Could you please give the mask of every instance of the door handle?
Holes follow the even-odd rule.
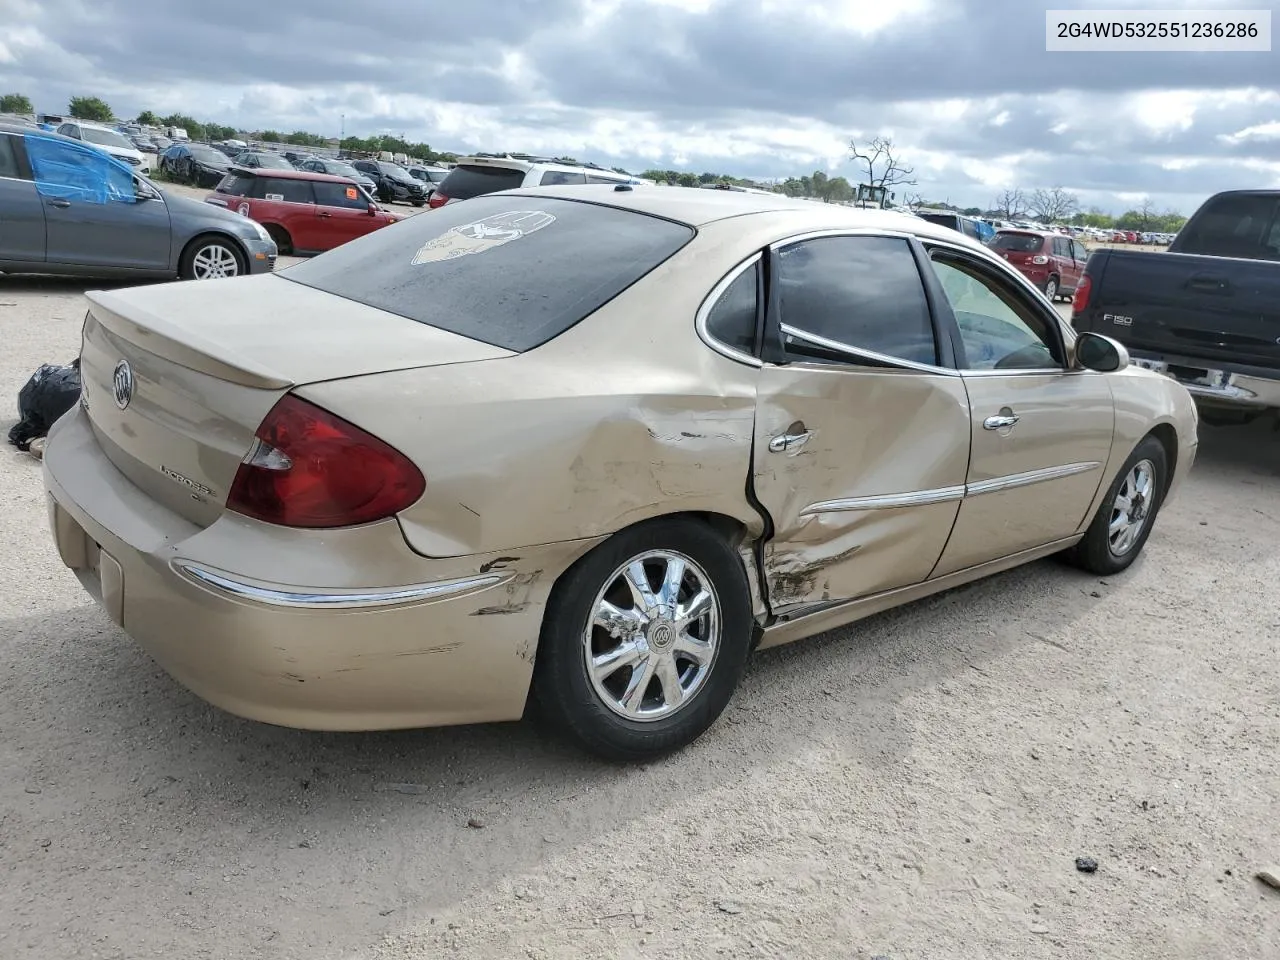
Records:
[[[797,450],[805,444],[812,436],[811,431],[804,430],[800,432],[789,432],[773,437],[769,442],[769,450],[774,453],[789,452]]]
[[[1019,417],[1011,413],[1006,414],[1002,413],[997,415],[986,418],[983,423],[984,429],[992,431],[1012,427],[1019,421]]]
[[[331,214],[327,212],[319,211],[318,216],[322,218],[331,218]]]
[[[1230,289],[1230,283],[1225,278],[1201,274],[1191,277],[1186,283],[1187,288],[1206,291],[1226,291]]]
[[[61,208],[68,208],[72,205],[69,200],[58,198],[54,198],[47,201],[50,206]]]

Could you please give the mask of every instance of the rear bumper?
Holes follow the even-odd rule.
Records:
[[[1253,376],[1220,369],[1198,362],[1152,354],[1131,353],[1132,362],[1139,366],[1167,376],[1183,385],[1198,402],[1207,405],[1255,409],[1280,408],[1280,374],[1273,378]]]
[[[160,505],[116,470],[100,449],[79,405],[52,429],[43,462],[51,526],[60,556],[109,615],[180,683],[211,703],[244,717],[292,727],[333,730],[385,729],[516,719],[524,710],[546,597],[558,574],[595,543],[587,540],[517,551],[521,555],[432,560],[410,552],[395,519],[340,531],[287,531],[228,513],[203,530]]]

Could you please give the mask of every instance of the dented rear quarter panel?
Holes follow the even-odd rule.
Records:
[[[718,354],[701,341],[694,324],[697,310],[717,280],[775,234],[776,217],[751,217],[760,224],[725,221],[706,225],[685,249],[582,322],[542,347],[509,358],[402,371],[309,385],[297,393],[370,430],[410,456],[424,470],[426,494],[399,518],[412,549],[431,557],[461,556],[606,535],[641,521],[678,512],[711,512],[735,519],[751,540],[763,533],[763,519],[747,498],[756,403],[757,369]]]

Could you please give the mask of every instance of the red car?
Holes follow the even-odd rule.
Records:
[[[402,216],[384,210],[353,180],[333,175],[297,170],[232,168],[205,201],[226,208],[260,222],[276,242],[280,254],[309,255],[322,252],[401,220]]]
[[[1059,234],[1033,231],[999,231],[988,247],[1006,259],[1045,293],[1050,300],[1072,296],[1081,279],[1088,256],[1087,250],[1080,241]]]

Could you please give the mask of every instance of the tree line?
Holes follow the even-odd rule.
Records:
[[[876,137],[862,143],[850,141],[848,158],[860,167],[861,182],[872,189],[874,196],[884,195],[888,205],[953,210],[969,216],[1016,220],[1032,217],[1043,222],[1113,229],[1175,233],[1187,219],[1175,210],[1157,211],[1150,198],[1144,198],[1138,207],[1115,217],[1095,207],[1082,211],[1077,196],[1059,186],[1028,191],[1016,187],[1003,190],[986,210],[979,207],[958,208],[947,201],[927,201],[919,194],[904,190],[916,184],[913,168],[905,164],[888,137]],[[790,196],[815,199],[830,203],[847,203],[857,198],[857,187],[844,176],[830,176],[823,171],[779,181],[765,182],[718,173],[653,168],[638,175],[657,182],[688,187],[722,184],[769,190]],[[389,135],[341,138],[339,145],[344,152],[399,152],[425,161],[456,162],[456,153],[435,151],[427,144]],[[164,116],[144,109],[134,121],[147,126],[184,128],[192,140],[222,140],[234,138],[240,132],[233,126],[204,121],[177,112]],[[75,118],[110,123],[115,117],[109,105],[99,97],[77,96],[70,99],[67,112]],[[286,132],[269,129],[246,134],[255,140],[308,147],[324,146],[331,140],[307,131]],[[31,99],[20,93],[0,94],[0,113],[34,114]]]

